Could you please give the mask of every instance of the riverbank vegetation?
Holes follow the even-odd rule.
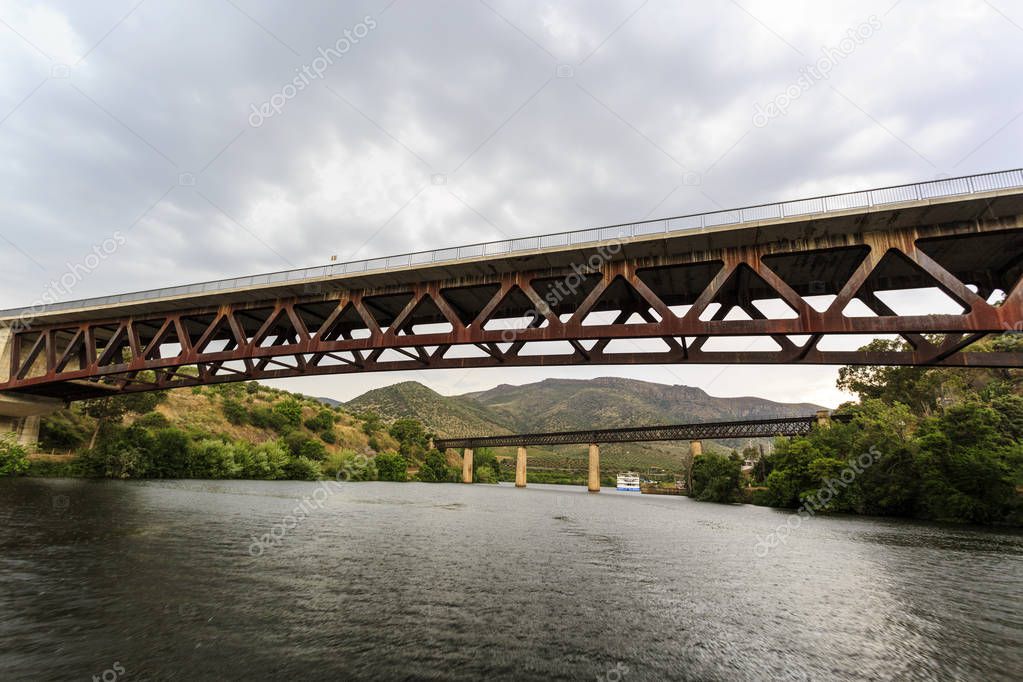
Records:
[[[197,478],[294,479],[307,480],[343,476],[349,480],[434,481],[457,480],[459,468],[440,453],[428,449],[431,435],[413,418],[386,424],[374,413],[357,415],[308,397],[251,382],[125,395],[79,403],[43,419],[39,435],[42,454],[25,458],[25,449],[15,445],[0,447],[0,475],[19,475],[122,478]]]
[[[845,367],[840,370],[838,386],[857,395],[860,401],[843,405],[837,412],[851,417],[849,423],[834,422],[830,428],[817,429],[805,437],[778,440],[773,450],[754,471],[750,484],[758,486],[750,499],[755,503],[810,511],[891,516],[966,523],[1023,525],[1023,374],[1018,370],[895,367]],[[693,468],[693,498],[714,501],[740,501],[740,486],[732,484],[739,459],[710,456],[699,458]],[[1006,334],[984,344],[990,350],[1019,350],[1023,340],[1019,335]],[[874,341],[866,350],[886,350],[901,347],[891,341]]]

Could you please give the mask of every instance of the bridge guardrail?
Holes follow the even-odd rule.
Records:
[[[643,221],[475,244],[248,276],[35,306],[0,310],[0,318],[12,318],[27,314],[36,314],[200,293],[241,289],[256,285],[326,278],[334,276],[434,264],[467,258],[509,254],[532,250],[585,244],[617,238],[623,239],[660,233],[667,234],[754,221],[826,214],[832,212],[1023,187],[1023,169],[1009,170],[788,201],[762,204],[733,209]]]

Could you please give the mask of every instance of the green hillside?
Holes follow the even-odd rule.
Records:
[[[754,397],[716,398],[695,387],[673,386],[620,378],[600,378],[591,380],[551,379],[521,386],[501,385],[490,390],[446,397],[416,382],[407,382],[373,390],[345,404],[343,408],[357,414],[376,412],[386,421],[409,417],[420,420],[429,429],[445,437],[586,429],[781,417],[813,414],[820,407],[809,403],[787,404]],[[688,443],[661,442],[609,445],[602,448],[602,466],[607,470],[648,470],[652,467],[678,471],[688,456]],[[586,445],[529,449],[530,467],[585,470]],[[705,442],[707,452],[728,452],[753,443],[745,441]],[[499,458],[514,458],[514,448],[499,448],[494,451]]]
[[[679,423],[691,423],[810,415],[822,407],[808,403],[786,404],[755,397],[717,398],[698,388],[679,385],[666,385],[621,378],[598,378],[590,380],[551,379],[521,386],[502,385],[487,391],[467,394],[460,397],[486,407],[493,416],[492,420],[507,425],[517,432],[574,430],[598,427],[607,428]]]
[[[459,396],[446,397],[417,382],[404,382],[370,391],[344,405],[345,410],[355,413],[375,412],[388,421],[403,418],[413,418],[418,420],[429,430],[446,437],[455,437],[484,433],[498,435],[512,432],[505,424],[503,419],[495,419],[495,415],[484,406]]]
[[[371,391],[345,404],[345,409],[355,413],[374,411],[387,420],[408,417],[419,419],[430,429],[443,436],[480,435],[638,426],[679,423],[690,423],[812,415],[820,406],[807,403],[780,403],[756,397],[716,398],[697,388],[678,385],[672,386],[621,378],[600,378],[591,380],[552,379],[520,386],[502,385],[486,391],[446,397],[416,382],[405,382]]]

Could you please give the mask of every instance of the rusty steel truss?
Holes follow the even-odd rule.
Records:
[[[712,440],[734,438],[754,438],[807,435],[819,422],[817,416],[753,420],[606,429],[490,436],[475,436],[434,440],[434,445],[438,450],[470,448],[582,444],[595,443],[599,444],[668,441]],[[838,421],[848,421],[851,415],[835,415],[829,418]]]
[[[285,298],[234,301],[198,308],[184,300],[179,309],[119,316],[99,310],[91,318],[68,323],[35,324],[12,330],[0,390],[75,400],[110,394],[245,380],[392,370],[534,366],[660,364],[826,364],[1023,368],[1023,352],[979,352],[968,347],[989,335],[1018,330],[1023,319],[1023,219],[1015,216],[945,225],[916,226],[757,243],[756,238],[721,246],[652,249],[635,258],[627,248],[568,266],[494,269],[488,273],[362,289],[345,285]],[[941,292],[960,309],[958,313],[899,315],[885,292],[902,292],[908,300],[924,289]],[[849,335],[896,335],[906,346],[888,350],[834,349],[821,341]],[[746,349],[714,348],[721,339],[751,339]],[[852,316],[850,305],[858,300],[870,316]],[[989,301],[998,290],[1005,293],[1003,302]]]

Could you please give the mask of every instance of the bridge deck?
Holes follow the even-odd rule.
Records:
[[[436,448],[442,450],[468,448],[524,446],[536,445],[601,444],[635,442],[711,440],[730,438],[747,438],[806,435],[819,423],[816,416],[804,417],[791,417],[760,420],[748,420],[687,424],[539,433],[438,439],[434,443]],[[849,415],[833,415],[832,420],[843,421],[850,419]]]
[[[512,239],[228,279],[28,307],[0,310],[0,322],[27,316],[44,323],[64,323],[96,318],[102,310],[112,316],[165,312],[181,308],[301,296],[345,289],[378,289],[436,280],[446,281],[527,270],[553,269],[583,262],[595,251],[610,244],[622,245],[621,259],[639,259],[697,250],[705,251],[767,240],[784,241],[926,224],[937,224],[975,219],[985,214],[1004,215],[1023,213],[1023,169],[1005,171],[895,186],[717,211]]]

